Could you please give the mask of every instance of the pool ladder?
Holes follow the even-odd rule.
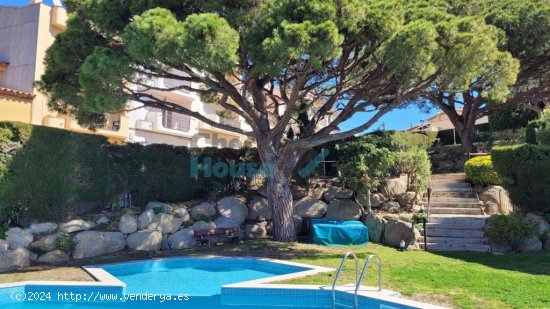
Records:
[[[332,293],[333,309],[340,308],[349,308],[358,309],[358,294],[363,278],[365,277],[366,271],[372,259],[376,259],[378,263],[378,291],[382,291],[382,263],[380,258],[376,255],[372,254],[368,256],[363,267],[361,274],[359,275],[358,258],[354,253],[350,251],[345,254],[342,259],[341,263],[339,267],[332,285]],[[356,284],[354,294],[354,305],[350,305],[339,303],[337,303],[336,296],[336,286],[339,278],[344,267],[345,262],[350,257],[355,260],[355,279]]]

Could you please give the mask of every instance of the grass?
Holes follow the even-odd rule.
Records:
[[[407,298],[459,308],[550,308],[550,252],[495,255],[488,253],[432,253],[420,251],[399,252],[392,248],[374,244],[360,247],[324,247],[306,244],[283,244],[270,241],[249,241],[238,245],[228,245],[179,251],[161,252],[154,254],[126,251],[112,256],[69,262],[66,267],[54,268],[50,266],[35,266],[25,272],[20,272],[0,275],[0,283],[28,280],[91,280],[79,267],[81,265],[168,256],[193,256],[210,254],[232,256],[254,256],[275,258],[328,267],[337,268],[345,251],[354,251],[362,261],[370,254],[374,253],[380,256],[383,262],[383,276],[384,288],[398,291]],[[284,283],[328,285],[332,283],[334,273],[328,273],[288,281]],[[340,283],[353,283],[354,275],[351,262],[348,263]],[[375,270],[373,267],[364,283],[372,286],[376,285]]]

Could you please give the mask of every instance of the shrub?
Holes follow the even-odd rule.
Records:
[[[484,186],[491,185],[496,185],[501,184],[501,181],[495,169],[494,169],[491,156],[478,156],[480,157],[475,157],[469,160],[465,163],[464,169],[467,177],[473,185],[480,185]]]
[[[533,236],[538,236],[538,223],[525,219],[521,213],[513,213],[508,215],[497,215],[493,216],[488,219],[488,224],[486,229],[488,236],[491,241],[504,247],[507,252],[514,252],[518,250],[523,241]]]
[[[177,147],[166,145],[153,145],[145,146],[137,144],[112,145],[102,136],[75,133],[59,129],[12,122],[0,122],[0,145],[17,145],[14,151],[0,151],[0,215],[9,217],[14,222],[20,216],[41,220],[60,220],[69,215],[81,216],[93,210],[114,203],[118,194],[131,193],[133,203],[138,205],[154,200],[169,202],[190,200],[211,194],[214,188],[216,192],[232,193],[238,188],[235,184],[244,179],[239,176],[209,177],[200,172],[194,177],[191,172],[191,159],[196,156],[200,165],[205,157],[210,158],[212,163],[236,161],[258,162],[257,151],[249,148],[241,149],[195,148]]]
[[[537,119],[537,113],[531,110],[523,109],[518,106],[512,105],[500,109],[489,115],[489,121],[490,127],[492,132],[502,131],[510,129],[516,129],[524,127],[532,120]]]
[[[396,168],[400,174],[406,174],[408,177],[409,191],[413,191],[417,193],[422,193],[427,189],[431,172],[431,163],[426,150],[418,148],[412,148],[396,154],[397,155],[396,164]]]
[[[539,119],[542,123],[542,125],[538,127],[535,131],[536,131],[536,140],[538,144],[549,145],[550,145],[550,108],[548,108],[543,111],[540,119]]]
[[[65,252],[70,254],[74,249],[76,247],[76,243],[75,242],[71,236],[67,234],[62,234],[57,238],[56,243],[56,247],[57,249]]]
[[[530,121],[527,126],[526,131],[526,143],[531,144],[538,144],[537,140],[537,136],[536,132],[540,127],[544,126],[544,121],[540,119],[535,119],[537,120]]]
[[[391,175],[391,170],[394,166],[396,157],[395,152],[400,149],[402,145],[393,141],[390,135],[384,132],[376,132],[378,133],[365,135],[353,140],[342,142],[335,147],[338,153],[336,165],[340,174],[340,180],[344,186],[360,194],[365,194],[379,186],[381,181]]]
[[[437,138],[438,132],[434,131],[420,132],[397,131],[392,134],[392,138],[397,141],[402,143],[408,147],[426,149],[431,147],[435,142]]]
[[[43,246],[33,246],[29,247],[29,251],[36,254],[38,256],[40,256],[48,252],[48,250],[45,246],[41,245]]]
[[[525,211],[537,211],[546,212],[550,211],[550,192],[549,188],[550,180],[550,146],[544,145],[533,145],[527,144],[513,146],[495,147],[492,152],[494,167],[502,180],[502,184],[508,192],[513,203],[518,207]]]

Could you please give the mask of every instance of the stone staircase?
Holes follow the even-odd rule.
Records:
[[[426,226],[426,233],[421,232],[420,246],[424,249],[424,238],[427,233],[427,246],[429,251],[474,251],[485,252],[490,251],[490,247],[484,231],[486,220],[488,216],[483,215],[481,210],[479,201],[470,183],[466,182],[465,174],[438,174],[431,177],[432,192],[430,217]],[[427,196],[425,196],[423,203],[427,206]]]

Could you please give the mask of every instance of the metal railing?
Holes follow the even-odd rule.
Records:
[[[357,257],[354,253],[350,251],[345,254],[338,269],[334,280],[332,286],[332,291],[333,309],[335,309],[337,304],[336,301],[336,285],[343,269],[346,261],[350,256],[354,258],[355,259],[355,263],[356,283],[358,282],[358,275],[359,277],[358,268],[358,261]]]
[[[358,294],[361,283],[366,273],[366,271],[369,265],[371,260],[374,258],[378,261],[378,291],[382,291],[382,262],[380,258],[376,255],[372,254],[368,256],[363,268],[360,276],[357,282],[354,294],[355,299],[354,300],[355,308],[359,308],[358,303]]]
[[[162,114],[162,126],[165,128],[171,129],[179,131],[186,132],[190,130],[190,116],[171,112],[172,111],[164,111]]]

